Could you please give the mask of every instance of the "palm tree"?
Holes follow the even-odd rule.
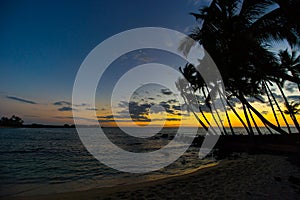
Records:
[[[265,89],[265,92],[269,101],[269,103],[270,105],[274,116],[278,127],[280,127],[280,124],[276,113],[275,108],[274,108],[272,99],[271,99],[269,94],[268,91],[267,85],[264,81],[263,84],[263,85]]]
[[[287,109],[283,112],[286,114],[290,114],[292,113],[294,115],[298,114],[299,112],[300,114],[300,109],[298,108],[300,105],[300,103],[297,103],[293,101],[289,104],[285,104],[286,108]]]
[[[287,48],[286,50],[279,51],[279,54],[280,66],[283,70],[281,71],[285,70],[285,73],[291,73],[294,78],[299,78],[300,76],[300,55],[297,56],[297,53],[294,49],[290,54]],[[286,108],[290,108],[289,106],[290,104],[283,90],[284,86],[286,80],[282,78],[276,80],[277,87],[278,87],[281,94],[284,100]],[[299,124],[295,116],[294,112],[289,111],[284,113],[288,113],[294,123],[294,124],[300,134],[300,129]],[[298,82],[297,85],[300,92],[300,85]]]
[[[281,108],[278,103],[276,98],[270,88],[266,82],[265,85],[267,90],[266,93],[269,93],[272,97],[272,98],[276,105],[278,109],[278,110],[280,113],[285,123],[289,133],[291,133],[291,130],[286,118]]]
[[[300,113],[300,109],[298,108],[300,105],[300,103],[297,103],[293,101],[289,104],[290,103],[285,103],[286,110],[284,110],[285,115],[286,114],[290,114],[291,117],[298,131],[300,130],[299,124],[297,120],[295,115]]]
[[[271,42],[286,39],[292,44],[297,44],[299,37],[298,26],[294,19],[290,19],[285,9],[297,4],[295,0],[288,4],[281,1],[269,0],[213,0],[209,7],[202,8],[199,13],[190,13],[198,20],[202,20],[202,27],[194,29],[190,37],[201,44],[209,53],[218,67],[224,81],[226,91],[240,100],[244,107],[244,112],[252,135],[251,124],[246,110],[249,109],[267,126],[280,133],[287,134],[279,125],[275,125],[268,120],[246,100],[246,96],[256,97],[264,93],[263,81],[267,80],[272,81],[278,80],[278,77],[283,80],[288,80],[300,84],[300,78],[289,74],[285,69],[278,65],[278,61],[275,54],[268,50],[268,46]],[[179,49],[187,54],[194,42],[183,42]],[[203,84],[198,84],[193,83],[195,89],[203,87]],[[289,24],[290,29],[283,28]],[[281,8],[279,5],[286,4]]]
[[[288,50],[288,49],[284,50],[281,50],[280,49],[279,54],[281,65],[281,67],[285,69],[285,70],[290,72],[291,73],[293,77],[298,78],[300,77],[300,55],[297,56],[297,51],[293,50],[292,49],[291,55]],[[297,85],[300,92],[300,85],[298,82]]]

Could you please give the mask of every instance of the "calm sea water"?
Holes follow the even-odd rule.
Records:
[[[194,147],[190,147],[186,153],[175,162],[167,167],[157,171],[145,174],[133,174],[120,172],[102,164],[93,157],[85,148],[82,144],[77,133],[76,129],[70,128],[39,128],[34,129],[26,128],[1,128],[0,134],[0,197],[15,195],[28,195],[45,194],[90,189],[98,187],[103,187],[140,182],[151,179],[157,179],[169,176],[181,174],[197,169],[202,165],[211,161],[211,159],[201,160],[198,157],[199,148]],[[138,140],[127,136],[118,128],[105,128],[105,132],[113,142],[126,150],[131,151],[143,152],[152,151],[160,148],[169,142],[168,138],[154,137],[149,140],[142,139]],[[160,131],[161,135],[166,134],[170,137],[176,133],[176,129],[172,128],[167,128]],[[237,132],[244,133],[243,129],[236,128]],[[202,129],[198,129],[199,134],[204,133]],[[186,128],[186,132],[190,132],[189,128]]]
[[[71,128],[38,128],[34,129],[28,128],[2,128],[0,131],[0,174],[1,196],[18,195],[30,195],[91,189],[97,187],[104,187],[121,184],[126,184],[180,174],[196,169],[209,160],[201,160],[197,157],[199,149],[192,147],[180,158],[176,162],[165,168],[155,172],[144,174],[133,174],[120,172],[110,168],[102,164],[89,153],[82,144],[75,129]],[[127,136],[118,128],[105,128],[105,131],[111,140],[123,148],[130,151],[153,151],[165,145],[169,142],[168,138],[152,138],[145,143],[145,139],[137,140]],[[161,130],[161,134],[168,134],[168,137],[176,133],[176,129],[170,128]]]

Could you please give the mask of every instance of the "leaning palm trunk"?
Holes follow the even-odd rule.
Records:
[[[223,100],[221,100],[224,107],[227,120],[231,131],[232,135],[235,135],[235,133],[231,123],[231,121],[226,108],[224,104]]]
[[[300,128],[296,118],[294,114],[292,113],[294,112],[291,112],[289,113],[292,120],[293,120],[294,124],[300,134]],[[288,104],[289,106],[289,103],[283,91],[279,82],[276,82],[279,89],[284,100],[287,106]]]
[[[226,106],[222,98],[221,94],[220,94],[220,98],[222,105],[224,108],[227,120],[231,131],[232,135],[235,135],[234,129],[233,129],[230,118],[228,114]],[[220,93],[220,91],[218,92]]]
[[[278,119],[277,116],[277,115],[274,108],[272,100],[269,95],[267,87],[265,82],[263,82],[263,86],[265,89],[265,91],[267,95],[268,100],[270,105],[275,119],[278,127],[280,128],[280,124]]]
[[[231,109],[240,121],[244,127],[247,133],[250,134],[250,132],[247,126],[243,120],[232,105],[231,105],[229,101],[227,99],[227,103]]]
[[[221,128],[217,120],[214,115],[212,110],[210,106],[207,105],[212,115],[212,117],[219,130],[222,135],[223,135],[222,129]],[[202,92],[204,96],[205,99],[207,99],[207,96],[205,92],[204,88],[202,88]]]
[[[259,128],[254,118],[250,109],[248,108],[250,107],[247,108],[251,118],[257,131],[259,135],[262,135],[262,133]]]
[[[217,120],[214,116],[213,111],[211,108],[211,106],[208,106],[214,119],[214,120],[219,128],[222,134],[223,133],[226,135],[228,135],[226,130],[224,126],[220,116],[214,104],[214,103],[209,104],[212,105],[214,110],[215,110],[216,113],[219,121],[221,124],[221,126],[219,124]],[[209,95],[209,90],[207,86],[205,86],[208,93]],[[207,99],[207,95],[206,97],[204,90],[202,90],[204,93],[206,99]],[[222,125],[223,132],[222,133],[221,127]]]
[[[190,102],[186,102],[188,101],[186,97],[185,98],[185,94],[182,90],[181,93],[182,98],[183,96],[184,101],[188,108],[188,110],[192,112],[194,116],[203,128],[207,131],[208,131],[208,128],[202,120],[200,119],[192,108],[190,108]],[[200,112],[203,113],[201,109],[200,108]]]
[[[243,120],[232,105],[230,103],[226,96],[225,97],[224,93],[221,92],[219,88],[218,90],[219,94],[221,94],[226,100],[226,102],[227,104],[237,117],[242,124],[248,134],[250,134],[250,132],[247,126]]]
[[[268,85],[266,83],[266,86],[274,101],[279,111],[280,112],[283,119],[287,127],[289,133],[291,133],[291,130],[286,118],[277,101],[274,95]]]
[[[262,122],[267,126],[268,126],[279,133],[284,134],[288,134],[287,132],[280,128],[275,125],[269,121],[257,110],[247,101],[243,95],[237,95],[237,98],[248,107],[249,107],[250,110],[253,111],[254,114],[258,117],[259,117]]]
[[[254,133],[249,119],[246,108],[246,105],[242,102],[243,109],[245,118],[247,122],[250,133],[250,136],[254,135]]]

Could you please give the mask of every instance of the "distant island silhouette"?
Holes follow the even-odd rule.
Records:
[[[9,118],[4,116],[0,118],[0,128],[75,128],[75,124],[69,124],[65,123],[64,125],[46,124],[33,123],[31,124],[24,124],[24,120],[22,118],[15,115],[11,115],[13,116]],[[76,127],[88,128],[97,127],[99,126],[97,125],[87,125],[81,124],[83,125],[76,125]],[[108,128],[106,127],[100,126],[102,127],[100,128]]]
[[[29,124],[24,124],[24,120],[21,118],[15,115],[13,115],[9,118],[4,116],[0,118],[0,127],[15,128],[75,128],[75,126],[74,124],[70,125],[69,124],[59,125],[48,125],[35,123]],[[86,125],[81,125],[84,126],[88,126]]]

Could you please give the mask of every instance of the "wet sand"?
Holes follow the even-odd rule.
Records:
[[[106,188],[98,188],[84,191],[72,192],[57,194],[37,196],[17,197],[11,197],[11,199],[103,199],[300,199],[300,168],[288,161],[288,157],[276,155],[257,155],[237,154],[219,162],[219,164],[208,168],[202,169],[189,174],[141,183],[115,186]]]

